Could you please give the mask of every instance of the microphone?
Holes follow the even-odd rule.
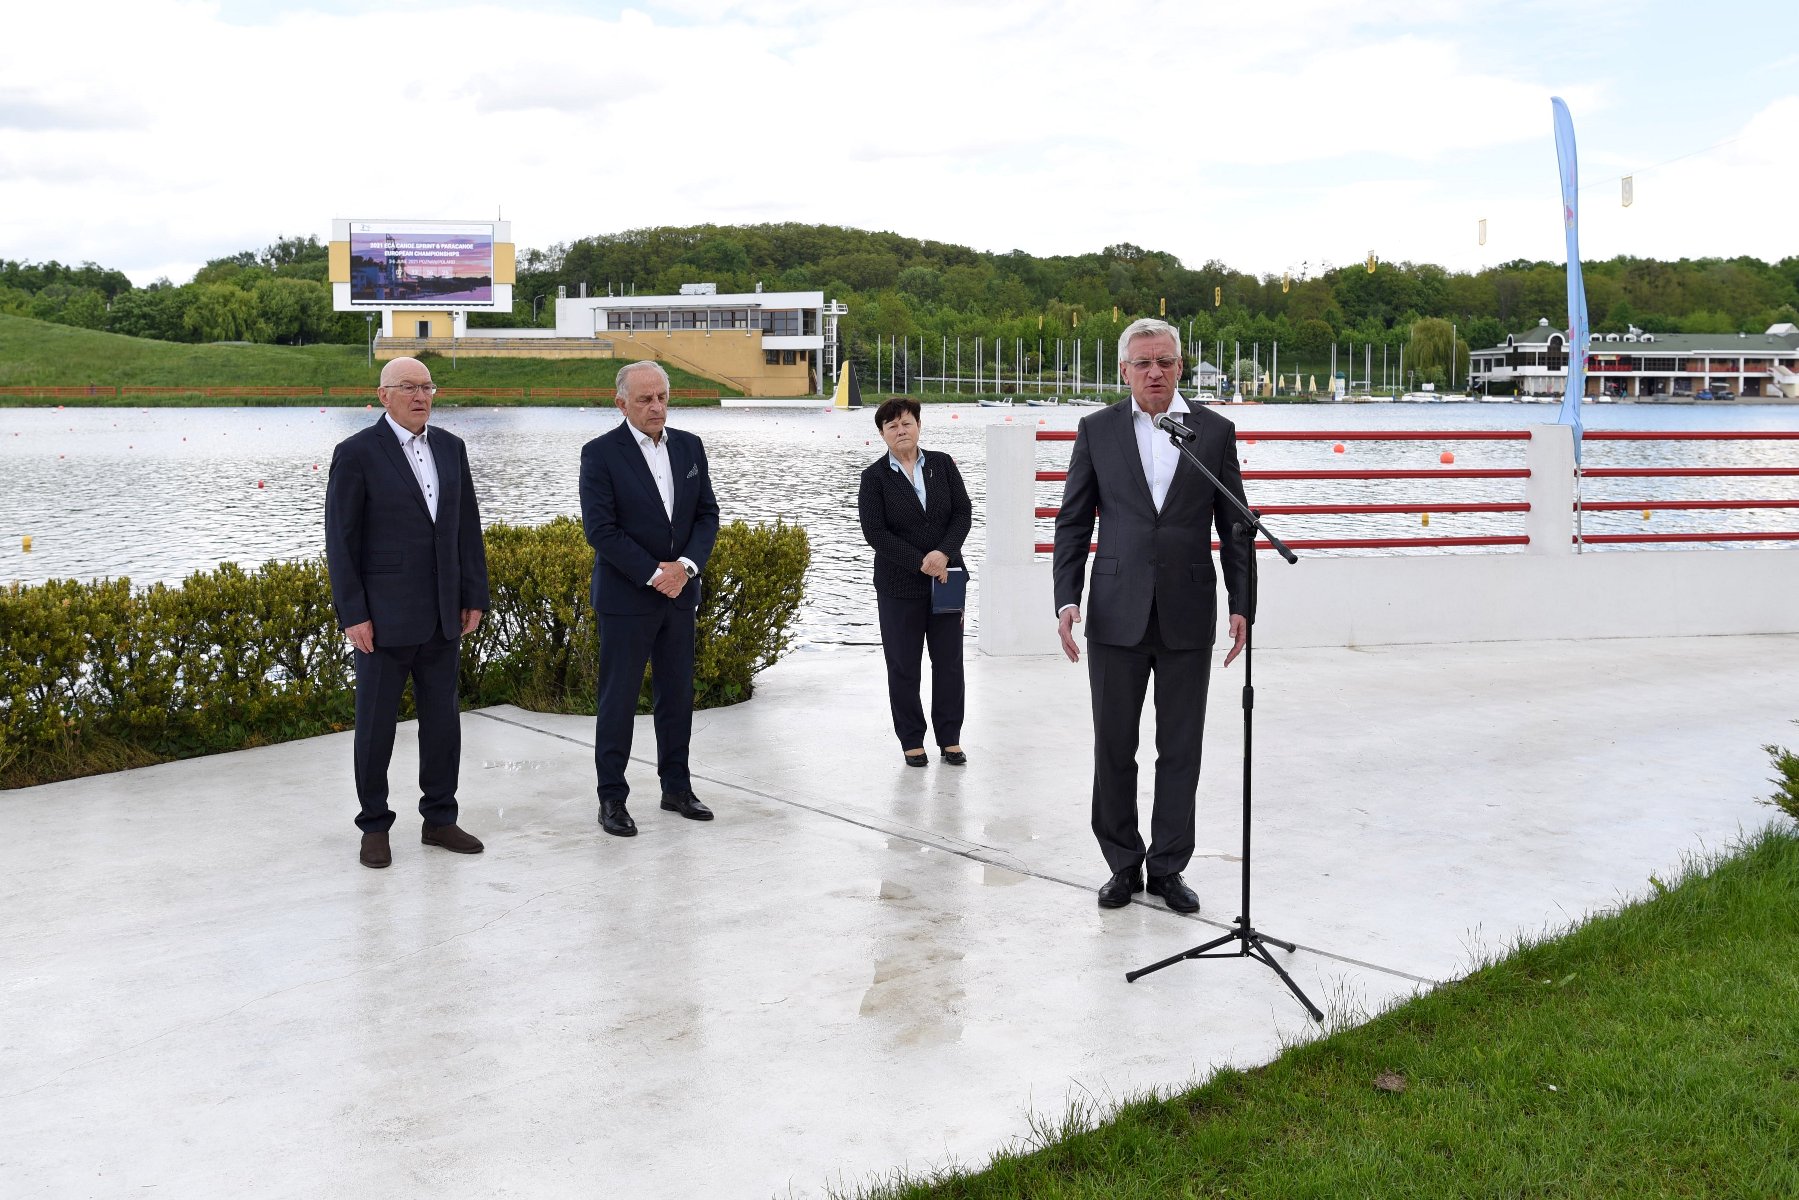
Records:
[[[1154,421],[1155,427],[1178,441],[1184,441],[1193,440],[1198,436],[1196,432],[1174,418],[1170,413],[1164,412],[1156,417]]]

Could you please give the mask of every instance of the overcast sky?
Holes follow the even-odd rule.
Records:
[[[1581,147],[1583,256],[1799,255],[1799,6],[1788,0],[1737,4],[1323,0],[1003,0],[995,2],[812,0],[462,3],[110,0],[7,5],[0,19],[0,257],[101,262],[145,283],[162,274],[182,283],[206,260],[291,235],[329,236],[331,218],[509,219],[521,248],[655,224],[823,222],[1039,255],[1087,252],[1120,241],[1267,274],[1380,257],[1461,268],[1563,254],[1549,96],[1568,100]],[[1634,174],[1635,205],[1621,206],[1619,178]]]

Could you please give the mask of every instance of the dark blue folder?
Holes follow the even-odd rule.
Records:
[[[965,569],[951,567],[947,573],[947,580],[942,582],[933,578],[931,586],[932,613],[964,612],[965,608],[968,574]]]

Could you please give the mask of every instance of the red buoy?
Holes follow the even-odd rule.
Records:
[[[1455,462],[1455,456],[1453,452],[1445,451],[1440,454],[1439,459],[1440,463],[1445,464],[1451,464]]]
[[[1341,454],[1345,453],[1345,448],[1344,444],[1339,442],[1332,445],[1332,453]]]

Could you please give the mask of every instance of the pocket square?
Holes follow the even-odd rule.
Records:
[[[690,469],[686,476],[689,479],[697,477],[699,473],[698,471],[697,464],[690,466]]]

